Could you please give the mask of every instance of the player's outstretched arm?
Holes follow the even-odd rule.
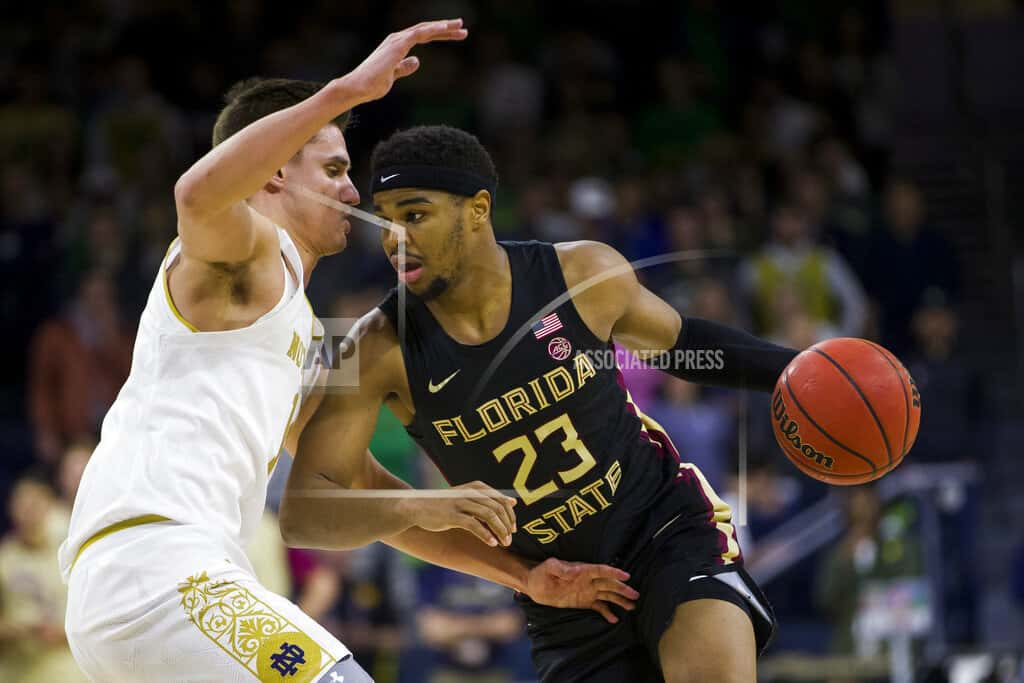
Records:
[[[679,378],[696,383],[771,391],[780,375],[798,351],[773,344],[741,330],[698,318],[684,318],[668,304],[641,284],[627,260],[613,248],[602,243],[586,241],[556,245],[568,286],[573,292],[573,301],[587,325],[602,339],[612,339],[646,359],[659,356],[658,367]]]
[[[385,96],[396,80],[414,72],[419,66],[418,59],[407,54],[416,45],[439,40],[461,40],[467,35],[461,20],[426,22],[390,35],[353,71],[332,81],[307,100],[254,122],[207,153],[179,178],[175,186],[175,198],[179,222],[178,229],[186,255],[203,261],[235,263],[249,260],[260,245],[260,236],[273,235],[269,221],[250,209],[243,201],[266,185],[276,183],[275,175],[320,129],[342,114],[358,105]]]

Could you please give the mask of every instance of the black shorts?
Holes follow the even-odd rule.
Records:
[[[632,575],[628,583],[641,593],[636,608],[630,612],[612,606],[620,622],[611,625],[595,611],[559,609],[536,604],[526,596],[518,595],[517,600],[525,613],[534,664],[542,682],[585,681],[595,683],[663,681],[658,655],[658,642],[670,625],[678,605],[697,599],[717,599],[737,604],[752,620],[758,652],[763,651],[774,633],[775,619],[768,602],[739,562],[720,564],[721,533],[705,520],[678,520],[644,547],[633,560],[621,566]]]

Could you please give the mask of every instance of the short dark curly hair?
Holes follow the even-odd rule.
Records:
[[[219,113],[213,128],[212,141],[214,147],[232,135],[259,119],[304,101],[324,87],[324,83],[291,79],[254,77],[240,81],[231,87],[224,96],[225,106]],[[343,132],[350,121],[350,112],[345,112],[331,122]]]
[[[409,128],[395,133],[375,146],[371,159],[371,176],[379,169],[403,166],[438,166],[472,173],[497,186],[498,174],[491,156],[475,136],[463,130],[445,125],[430,125]]]

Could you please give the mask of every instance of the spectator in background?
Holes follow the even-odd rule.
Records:
[[[96,445],[95,441],[72,442],[65,450],[60,463],[57,478],[58,492],[61,504],[65,507],[69,515],[85,468]],[[66,535],[66,528],[61,532]],[[59,540],[64,540],[62,536]]]
[[[777,448],[773,450],[751,451],[746,474],[746,525],[738,527],[738,539],[742,547],[745,560],[752,561],[761,553],[769,549],[766,540],[774,530],[801,510],[804,502],[800,479],[791,471],[786,470],[780,459]],[[735,509],[738,502],[739,482],[737,472],[729,472],[729,482],[724,498]]]
[[[838,654],[854,654],[855,648],[854,624],[863,592],[870,582],[921,576],[923,572],[922,551],[912,533],[913,510],[908,502],[885,509],[874,487],[861,485],[845,491],[846,532],[819,568],[814,592],[819,606],[830,618],[833,628],[831,650]]]
[[[790,180],[790,190],[794,203],[805,213],[811,226],[811,233],[819,236],[832,245],[859,276],[863,274],[866,262],[871,224],[866,206],[858,200],[839,196],[835,193],[823,174],[810,168],[800,168]]]
[[[0,363],[0,410],[20,416],[24,399],[22,388],[32,332],[52,309],[57,293],[56,282],[61,276],[53,267],[59,260],[58,224],[60,219],[54,196],[33,164],[14,162],[6,149],[0,148],[5,160],[0,169],[0,316],[3,320],[4,338],[1,346],[5,362]]]
[[[153,88],[149,64],[137,55],[123,55],[110,64],[100,103],[90,120],[86,142],[87,161],[90,167],[97,167],[112,171],[122,191],[122,201],[138,201],[137,193],[148,189],[155,190],[173,181],[175,171],[187,162],[188,133],[180,112],[168,103],[164,96]]]
[[[74,442],[67,447],[61,457],[56,475],[57,496],[54,501],[52,510],[48,518],[48,532],[53,545],[56,549],[66,536],[69,528],[71,511],[84,470],[96,445],[94,441],[87,442]]]
[[[45,479],[29,474],[16,483],[9,502],[12,531],[0,544],[0,680],[24,683],[44,683],[86,681],[74,660],[68,646],[63,627],[67,593],[55,560],[59,538],[54,538],[52,516],[57,512],[54,493]]]
[[[92,271],[84,277],[68,310],[61,316],[43,323],[35,335],[30,353],[28,399],[38,455],[46,463],[54,465],[64,445],[76,440],[89,441],[98,431],[103,418],[128,375],[131,362],[133,336],[120,318],[114,285],[109,276],[101,271]]]
[[[339,557],[337,553],[323,553],[323,562],[332,564],[343,578],[340,592],[327,618],[328,627],[341,636],[357,658],[378,683],[394,683],[401,680],[422,681],[424,673],[420,668],[407,673],[400,664],[400,652],[407,639],[402,629],[402,618],[413,619],[415,598],[411,562],[417,562],[387,546],[378,543],[354,550]]]
[[[889,182],[884,195],[884,215],[883,226],[870,250],[866,280],[866,286],[880,308],[881,339],[883,344],[898,356],[906,352],[912,345],[912,334],[909,323],[926,290],[936,286],[955,299],[959,285],[959,268],[955,254],[947,240],[927,226],[925,207],[920,191],[912,182],[896,177]]]
[[[684,252],[684,258],[639,273],[662,298],[683,315],[689,314],[692,309],[693,300],[701,278],[711,271],[714,265],[709,259],[698,257],[696,252],[706,247],[705,227],[700,213],[695,209],[685,205],[678,205],[670,208],[666,213],[665,224],[669,249],[673,252]]]
[[[817,244],[816,237],[812,235],[806,214],[793,204],[783,203],[776,208],[772,217],[772,242],[744,262],[740,275],[740,288],[748,303],[755,329],[760,335],[779,338],[787,321],[779,316],[779,297],[795,296],[802,311],[815,323],[821,325],[832,324],[840,336],[860,336],[863,332],[866,315],[866,305],[863,290],[844,260],[834,252]]]
[[[972,362],[958,351],[959,319],[943,291],[932,288],[925,291],[919,306],[911,316],[911,329],[915,345],[906,358],[906,365],[922,395],[922,400],[926,406],[922,411],[918,437],[914,447],[914,461],[948,461],[972,457],[969,446],[975,420],[986,413],[979,378],[972,367]]]
[[[678,167],[695,156],[707,139],[724,129],[722,117],[710,100],[710,79],[699,64],[684,61],[677,57],[668,57],[658,62],[655,68],[657,88],[659,99],[641,112],[634,127],[634,143],[650,164],[656,167]]]
[[[621,252],[630,262],[664,253],[666,249],[663,221],[660,212],[655,212],[650,189],[646,184],[644,178],[628,175],[616,181],[614,186],[616,198],[615,234],[611,236],[613,242],[621,246]],[[638,274],[642,281],[647,273],[641,269]]]
[[[827,135],[820,138],[814,145],[814,153],[816,162],[841,200],[849,201],[867,199],[871,189],[867,172],[851,152],[848,145],[840,138],[831,135]]]
[[[470,576],[452,572],[433,566],[422,566],[418,573],[418,597],[415,620],[417,635],[433,661],[428,674],[420,680],[430,683],[510,683],[529,666],[529,647],[524,640],[524,617],[514,602],[512,593],[504,587]]]
[[[821,128],[823,121],[822,113],[811,104],[787,91],[776,78],[762,78],[753,88],[744,113],[745,132],[750,141],[759,147],[756,153],[767,160],[788,163],[796,159],[804,148]]]
[[[720,403],[701,400],[701,386],[670,377],[665,377],[657,397],[645,410],[677,443],[685,444],[684,460],[697,465],[715,490],[724,490],[726,473],[736,441],[735,422],[731,413]]]
[[[574,238],[604,241],[610,240],[616,231],[616,220],[617,199],[614,186],[608,181],[598,177],[584,177],[574,180],[569,187],[567,201],[571,214],[580,232]]]

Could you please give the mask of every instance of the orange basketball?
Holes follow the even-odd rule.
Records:
[[[853,485],[875,480],[896,467],[911,448],[917,436],[921,407],[920,395],[912,378],[902,364],[886,349],[865,339],[837,338],[818,343],[802,352],[788,365],[777,382],[772,399],[771,413],[776,441],[797,468],[812,477],[834,485]]]

